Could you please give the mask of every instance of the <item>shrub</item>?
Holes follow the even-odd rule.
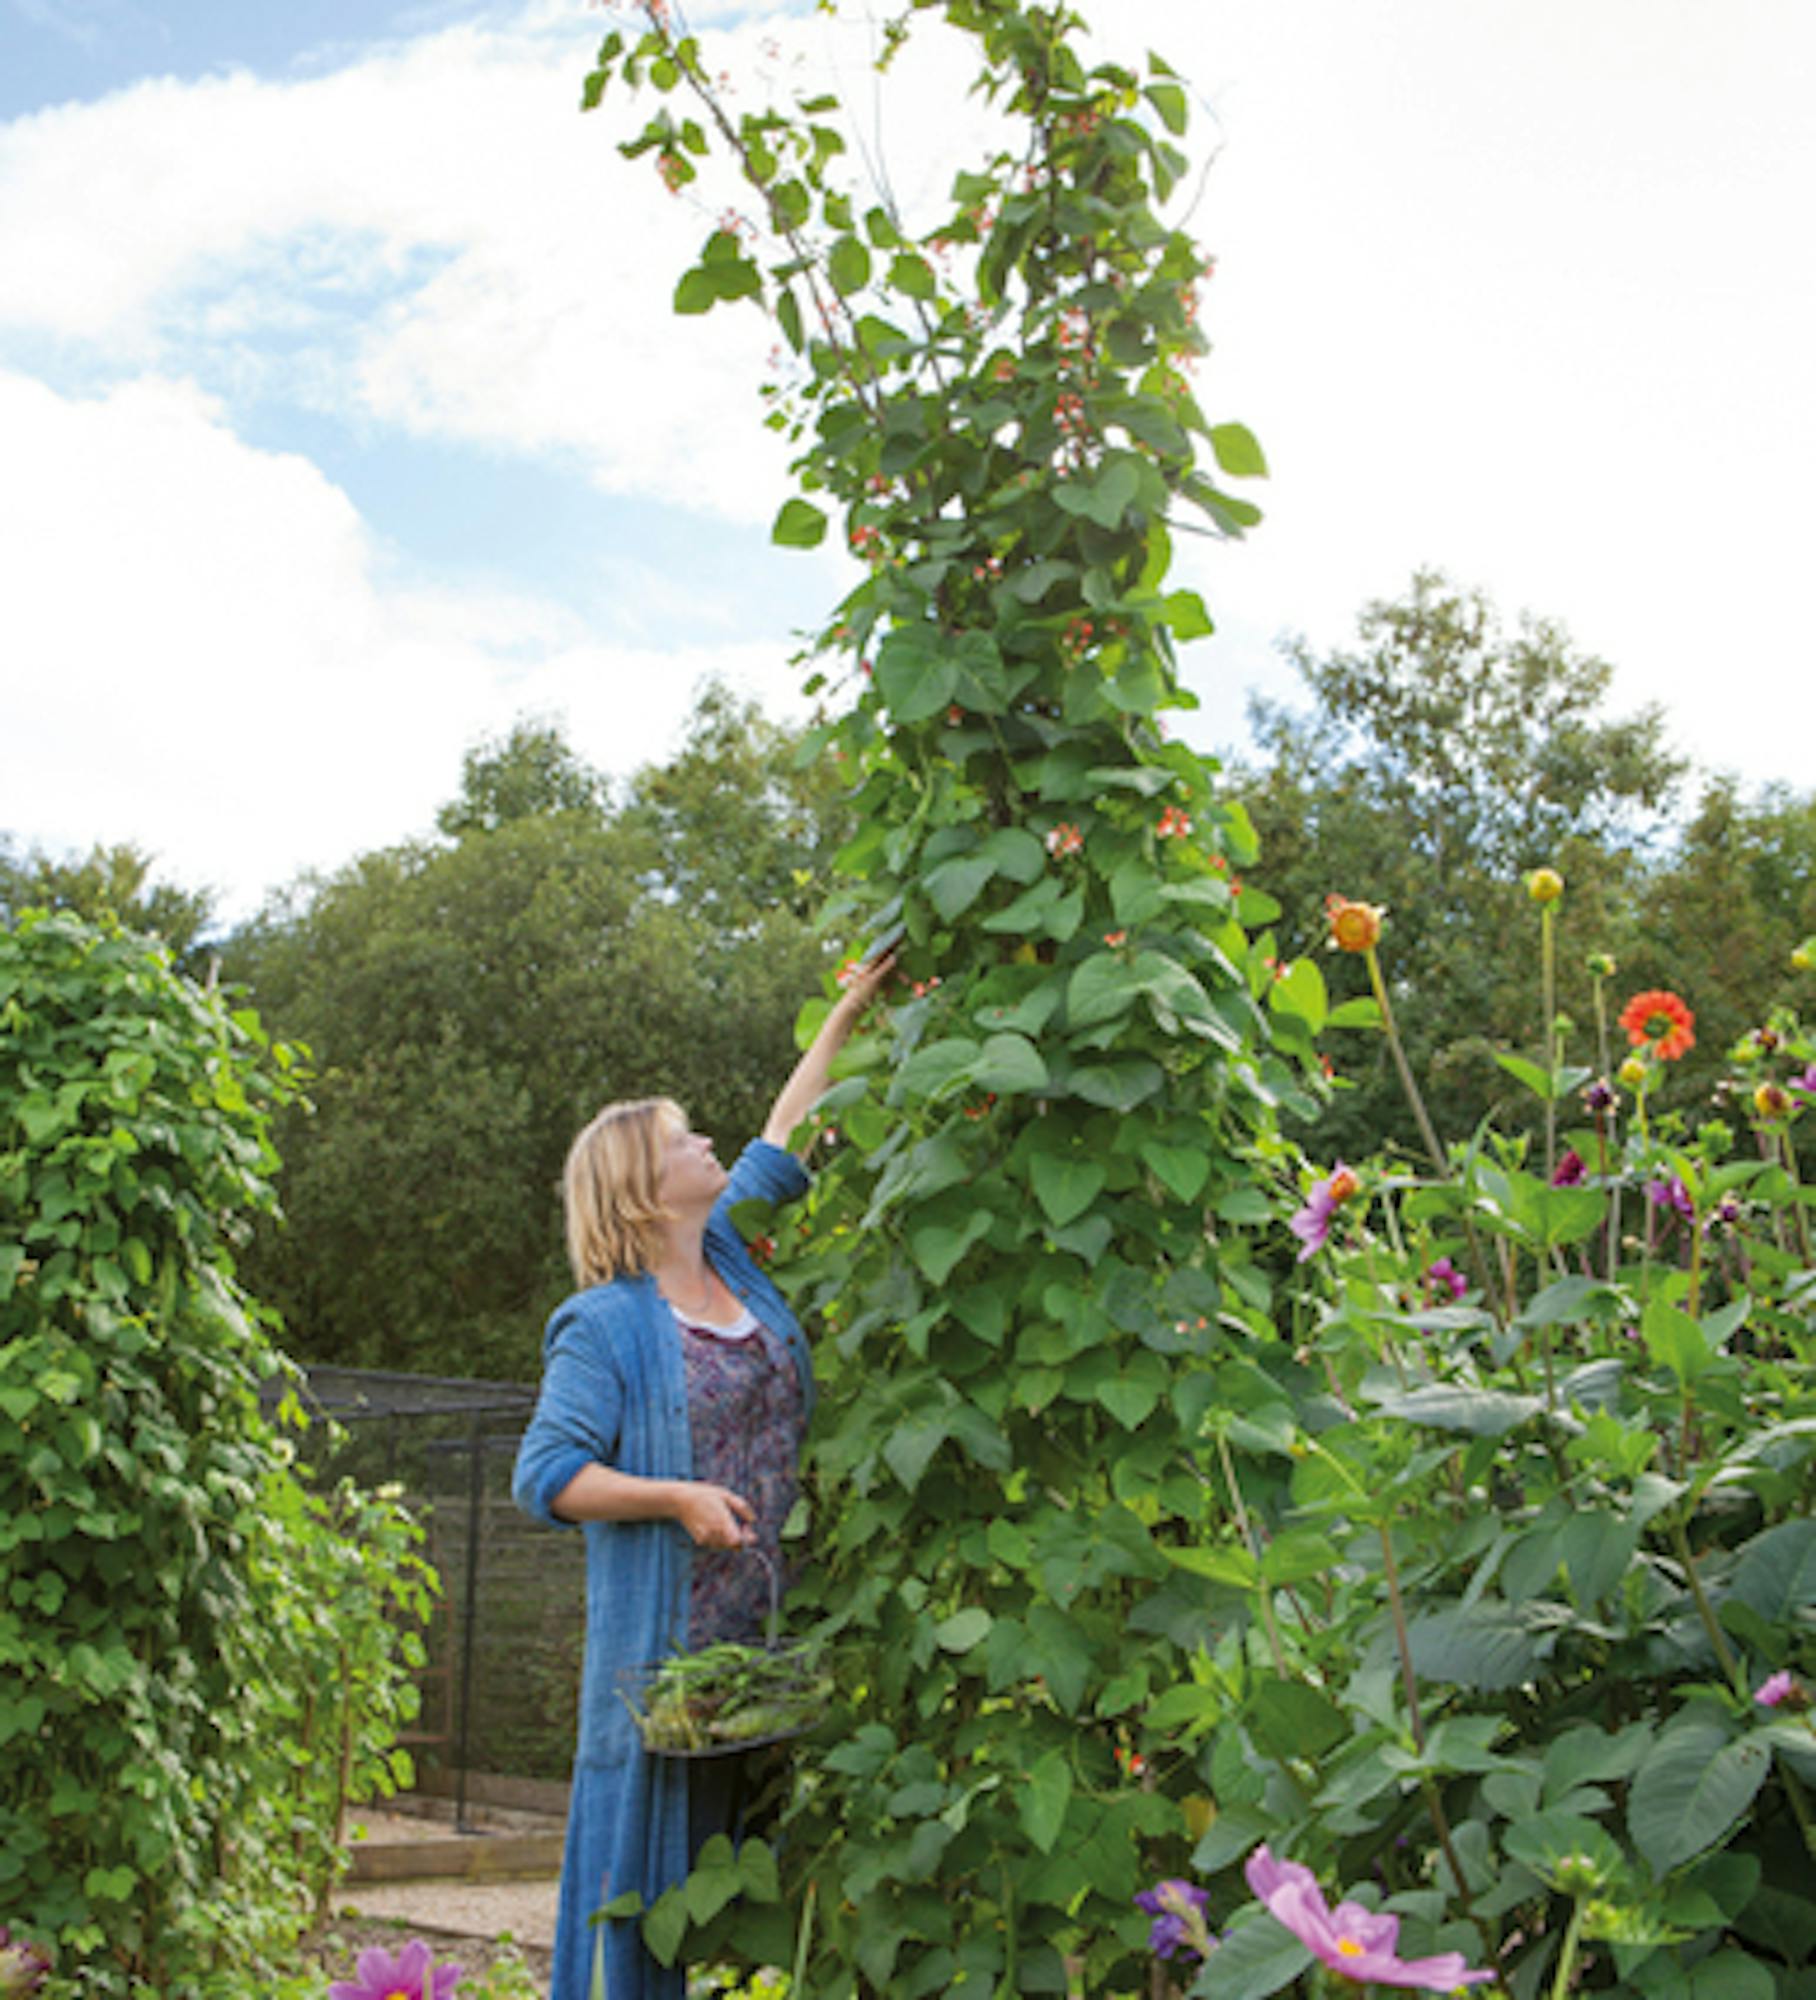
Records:
[[[309,1494],[292,1468],[293,1447],[260,1412],[260,1386],[286,1371],[267,1318],[235,1282],[233,1252],[250,1214],[273,1206],[266,1110],[296,1090],[294,1057],[173,968],[160,946],[110,927],[30,911],[0,939],[0,1781],[0,1910],[95,1995],[204,1994],[294,1934],[332,1874],[339,1805],[349,1785],[391,1782],[385,1747],[409,1700],[387,1618],[419,1607],[424,1583],[407,1520],[382,1496]]]

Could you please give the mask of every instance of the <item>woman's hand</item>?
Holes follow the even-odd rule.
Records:
[[[782,1147],[828,1086],[833,1061],[866,1009],[895,969],[896,957],[892,949],[860,965],[852,974],[773,1104],[763,1130],[764,1140]]]
[[[697,1547],[727,1550],[749,1546],[755,1542],[755,1509],[747,1499],[726,1488],[704,1481],[676,1482],[675,1516]]]

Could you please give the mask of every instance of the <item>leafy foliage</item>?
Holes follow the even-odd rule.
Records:
[[[840,682],[849,704],[809,740],[845,774],[855,823],[826,922],[853,939],[899,926],[906,999],[821,1108],[839,1143],[807,1209],[775,1219],[779,1264],[821,1327],[822,1400],[808,1457],[817,1562],[799,1593],[842,1656],[839,1736],[789,1803],[784,1891],[813,1879],[817,1913],[802,1968],[803,1991],[1063,1990],[1069,1953],[1095,1993],[1145,1986],[1132,1894],[1144,1844],[1189,1848],[1175,1807],[1123,1784],[1116,1751],[1206,1633],[1166,1556],[1208,1526],[1194,1443],[1213,1390],[1219,1316],[1269,1289],[1237,1234],[1283,1098],[1310,1110],[1305,982],[1277,998],[1247,927],[1273,907],[1229,878],[1255,855],[1246,815],[1215,792],[1204,760],[1166,739],[1161,712],[1182,703],[1173,647],[1210,628],[1198,597],[1165,585],[1175,531],[1237,532],[1257,511],[1198,465],[1198,447],[1231,479],[1265,470],[1250,434],[1202,414],[1185,374],[1206,346],[1194,322],[1203,255],[1156,211],[1183,173],[1184,92],[1165,65],[1084,67],[1069,11],[960,0],[931,12],[975,40],[982,92],[1004,113],[1005,150],[957,179],[951,208],[916,230],[885,194],[863,211],[837,174],[846,147],[827,98],[731,117],[663,6],[634,45],[608,35],[587,102],[621,82],[692,94],[743,174],[772,248],[761,264],[728,219],[676,290],[679,311],[759,298],[800,364],[771,417],[797,444],[800,491],[775,522],[779,544],[812,547],[837,523],[868,571],[819,636],[817,687]],[[710,1955],[728,1932],[755,1962],[789,1963],[795,1939],[784,1901],[698,1872],[645,1916],[656,1955]],[[662,107],[624,150],[654,155],[673,185],[708,171],[705,128]]]
[[[411,1526],[383,1496],[307,1494],[292,1469],[293,1449],[259,1413],[259,1388],[284,1370],[262,1314],[236,1282],[233,1252],[250,1216],[272,1205],[267,1114],[295,1091],[289,1054],[178,973],[152,942],[65,915],[27,912],[0,939],[0,1655],[0,1905],[95,1996],[217,1992],[223,1967],[249,1967],[292,1935],[333,1876],[339,1812],[350,1789],[390,1789],[407,1766],[390,1747],[413,1702],[392,1621],[421,1613],[425,1589]]]
[[[313,1053],[312,1107],[285,1106],[277,1130],[286,1165],[284,1229],[260,1229],[247,1259],[254,1285],[282,1309],[299,1349],[313,1358],[517,1379],[532,1367],[531,1331],[561,1290],[558,1176],[571,1135],[609,1098],[665,1093],[732,1145],[759,1129],[799,995],[825,960],[803,912],[839,824],[814,776],[792,771],[793,740],[718,689],[706,690],[678,757],[637,775],[620,805],[556,734],[535,725],[469,758],[464,790],[441,817],[457,839],[372,853],[271,910],[233,940],[226,961],[271,1021]]]

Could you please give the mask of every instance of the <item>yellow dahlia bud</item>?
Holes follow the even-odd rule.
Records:
[[[1642,1057],[1630,1056],[1621,1065],[1617,1073],[1618,1081],[1629,1090],[1638,1090],[1645,1084],[1648,1074],[1648,1065]]]
[[[1617,969],[1616,962],[1612,956],[1604,952],[1597,952],[1589,955],[1585,961],[1588,972],[1594,977],[1600,979],[1612,979]]]
[[[1756,1112],[1763,1120],[1775,1122],[1787,1118],[1792,1108],[1792,1101],[1788,1092],[1783,1086],[1774,1082],[1763,1082],[1753,1092],[1753,1101]]]
[[[1332,945],[1347,952],[1362,953],[1372,949],[1379,940],[1385,912],[1379,907],[1333,895],[1326,903]]]
[[[1526,877],[1526,889],[1531,900],[1542,905],[1554,903],[1561,898],[1564,888],[1563,878],[1554,870],[1548,867],[1534,870]]]
[[[1802,941],[1791,953],[1791,965],[1799,971],[1808,971],[1816,966],[1816,935]]]

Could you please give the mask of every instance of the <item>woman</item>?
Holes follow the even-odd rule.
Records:
[[[727,1217],[745,1198],[792,1199],[808,1185],[804,1165],[782,1147],[827,1086],[834,1058],[894,963],[888,955],[863,967],[847,986],[729,1175],[675,1105],[660,1099],[607,1106],[573,1142],[564,1179],[568,1252],[579,1290],[555,1311],[545,1333],[542,1393],[518,1453],[513,1493],[526,1512],[554,1525],[582,1525],[587,1543],[587,1624],[578,1739],[558,1918],[552,2000],[587,2000],[594,1949],[593,1911],[630,1889],[646,1904],[686,1874],[703,1840],[728,1822],[724,1767],[644,1756],[620,1689],[619,1672],[721,1639],[758,1639],[769,1604],[768,1562],[779,1561],[779,1531],[794,1498],[797,1450],[813,1394],[809,1354],[798,1323]],[[606,1927],[611,2000],[681,2000],[684,1973],[655,1963],[634,1920]]]

